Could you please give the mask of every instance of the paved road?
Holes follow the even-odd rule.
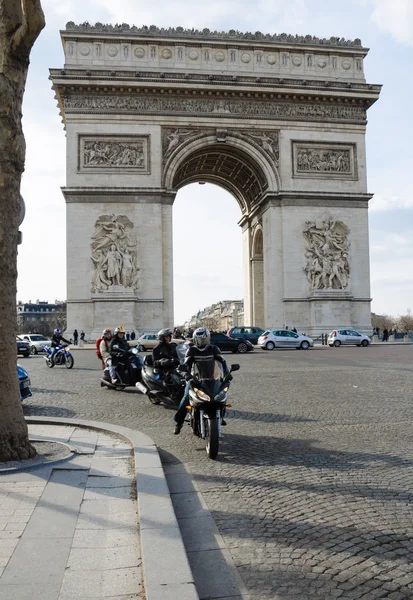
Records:
[[[152,406],[147,399],[136,393],[117,392],[99,388],[99,365],[93,351],[75,351],[76,364],[72,372],[60,367],[48,371],[41,356],[18,361],[30,370],[34,395],[25,405],[26,415],[74,416],[102,420],[137,428],[152,437],[158,445],[164,464],[184,463],[203,495],[251,597],[284,600],[377,599],[408,600],[413,598],[413,368],[413,345],[365,348],[316,349],[308,351],[283,350],[239,356],[227,355],[229,362],[240,362],[241,370],[234,374],[231,398],[233,404],[218,461],[208,460],[201,441],[193,437],[188,426],[178,437],[172,434],[172,413],[161,406]]]

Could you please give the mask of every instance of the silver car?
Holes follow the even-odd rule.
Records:
[[[267,330],[258,338],[258,345],[262,348],[268,350],[272,350],[275,348],[291,348],[304,349],[306,350],[314,345],[312,338],[294,332],[290,330]]]
[[[341,329],[339,330],[335,330],[329,333],[328,338],[328,345],[331,347],[338,347],[342,345],[349,345],[351,344],[365,347],[371,344],[371,340],[369,336],[360,333],[354,330],[350,329]]]
[[[29,344],[31,354],[36,354],[40,352],[44,352],[44,345],[51,346],[51,340],[40,334],[20,334],[18,337],[20,340],[25,341]]]

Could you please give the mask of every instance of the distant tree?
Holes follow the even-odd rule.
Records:
[[[392,329],[396,326],[394,317],[387,315],[378,315],[372,312],[371,314],[372,327],[376,329],[379,328],[381,332],[385,328]]]
[[[399,316],[396,322],[397,329],[402,332],[409,332],[413,331],[413,316],[410,309],[407,309],[407,314]]]
[[[20,186],[25,160],[25,141],[22,129],[22,104],[28,70],[30,53],[34,43],[45,25],[45,21],[40,0],[0,0],[0,216],[0,329],[1,333],[0,356],[0,461],[21,460],[34,456],[36,451],[29,441],[27,427],[21,407],[16,369],[16,302],[17,252],[20,209]]]

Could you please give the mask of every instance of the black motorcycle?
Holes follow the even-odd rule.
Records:
[[[202,365],[202,380],[199,372],[191,376],[190,381],[189,404],[188,408],[190,411],[190,424],[194,434],[206,441],[206,451],[209,458],[214,459],[217,457],[219,449],[219,441],[222,435],[222,423],[227,405],[227,400],[231,377],[230,373],[239,370],[240,364],[232,364],[228,374],[224,375],[222,363],[215,361],[211,361],[210,363]]]
[[[113,384],[108,367],[104,369],[101,380],[101,387],[107,387],[113,389],[123,389],[130,386],[136,387],[141,380],[141,376],[143,361],[136,348],[131,348],[128,350],[123,350],[118,348],[115,355],[118,361],[115,367],[115,371],[117,382]]]
[[[161,359],[160,363],[164,362],[164,368],[160,369],[154,366],[152,356],[146,355],[144,361],[144,367],[142,371],[142,383],[135,386],[141,391],[147,394],[150,401],[154,404],[158,404],[162,403],[167,406],[177,409],[185,391],[185,380],[181,371],[182,365],[179,364],[179,360],[173,359]],[[177,362],[172,364],[174,360]]]
[[[43,346],[46,353],[45,359],[47,367],[52,368],[56,365],[60,366],[65,365],[67,369],[73,368],[74,364],[74,359],[72,355],[68,349],[68,345],[62,345],[57,347],[57,350],[54,356],[53,361],[51,357],[54,350],[48,346]]]

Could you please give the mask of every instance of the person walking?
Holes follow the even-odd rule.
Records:
[[[73,333],[73,341],[74,345],[78,345],[78,341],[79,335],[77,329],[75,329]]]
[[[130,339],[130,333],[128,330],[126,333],[126,341],[129,341]]]
[[[133,329],[130,335],[130,338],[132,341],[135,340],[136,336],[135,332]]]
[[[384,342],[388,342],[389,336],[389,332],[387,328],[384,328],[383,330],[383,334],[382,341]]]

